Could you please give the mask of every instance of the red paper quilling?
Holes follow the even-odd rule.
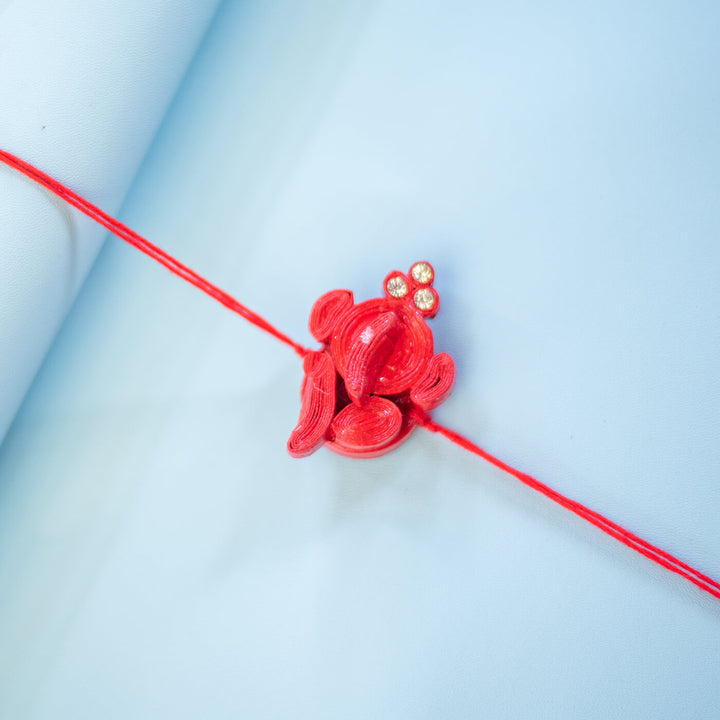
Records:
[[[384,281],[385,296],[354,304],[353,293],[348,290],[332,290],[318,299],[311,310],[309,325],[311,333],[324,346],[320,351],[309,351],[304,360],[305,377],[302,385],[300,418],[286,445],[293,457],[307,456],[324,444],[340,454],[356,457],[374,457],[392,450],[405,440],[417,424],[416,417],[435,408],[447,398],[454,384],[454,362],[448,353],[433,354],[433,335],[425,320],[434,317],[439,308],[439,296],[433,287],[434,271],[428,262],[416,262],[408,274],[392,271]]]

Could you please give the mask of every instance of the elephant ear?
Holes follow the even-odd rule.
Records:
[[[353,305],[353,294],[350,290],[338,289],[324,294],[315,302],[312,308],[309,321],[309,329],[314,338],[323,344],[329,342],[333,332],[344,313]]]
[[[311,454],[322,445],[333,418],[335,410],[335,394],[336,374],[329,353],[312,351],[305,357],[304,364],[305,377],[302,387],[300,416],[287,444],[290,455],[294,457],[303,457]]]
[[[427,412],[441,404],[451,393],[455,379],[455,370],[453,358],[448,353],[438,353],[430,359],[426,371],[411,390],[411,400],[418,407]]]

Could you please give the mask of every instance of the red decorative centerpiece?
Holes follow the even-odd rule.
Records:
[[[302,386],[300,418],[288,441],[288,451],[295,457],[307,456],[324,444],[340,454],[358,457],[375,457],[393,449],[405,439],[417,424],[416,418],[435,408],[447,398],[454,384],[454,362],[447,353],[434,354],[432,332],[425,321],[436,314],[439,308],[439,296],[433,286],[434,270],[428,262],[418,262],[412,266],[409,273],[391,272],[384,281],[385,296],[354,304],[353,292],[346,290],[330,291],[318,299],[311,310],[309,325],[311,333],[324,347],[318,351],[309,351],[304,360],[305,379]]]

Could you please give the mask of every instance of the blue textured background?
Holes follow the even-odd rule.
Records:
[[[385,274],[425,257],[435,264],[444,309],[433,323],[437,348],[453,353],[460,373],[455,394],[435,415],[495,453],[720,578],[720,240],[719,10],[716,3],[402,3],[224,3],[143,168],[122,219],[304,342],[311,303],[329,288],[350,287],[361,298],[378,295]],[[294,354],[118,242],[109,241],[0,452],[0,707],[8,718],[716,718],[720,707],[720,605],[437,436],[419,432],[393,455],[361,463],[322,451],[302,462],[288,458],[283,447],[296,418],[301,369]]]

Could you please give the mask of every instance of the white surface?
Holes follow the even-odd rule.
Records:
[[[215,7],[218,0],[145,0],[114,2],[99,0],[22,0],[0,2],[0,147],[32,163],[108,211],[118,210]],[[0,163],[0,442],[97,252],[105,231],[9,168]]]
[[[225,3],[137,181],[123,219],[306,343],[311,302],[332,287],[351,287],[359,298],[377,295],[386,272],[425,257],[435,262],[443,308],[432,324],[438,348],[454,354],[460,375],[455,394],[435,415],[501,456],[719,578],[719,322],[717,23],[714,5],[532,5],[344,3],[338,5]],[[107,244],[0,453],[0,653],[3,713],[10,718],[528,718],[716,718],[720,700],[720,604],[440,438],[419,432],[392,456],[357,462],[322,451],[302,462],[289,459],[283,447],[297,415],[301,370],[297,356],[117,241]]]

